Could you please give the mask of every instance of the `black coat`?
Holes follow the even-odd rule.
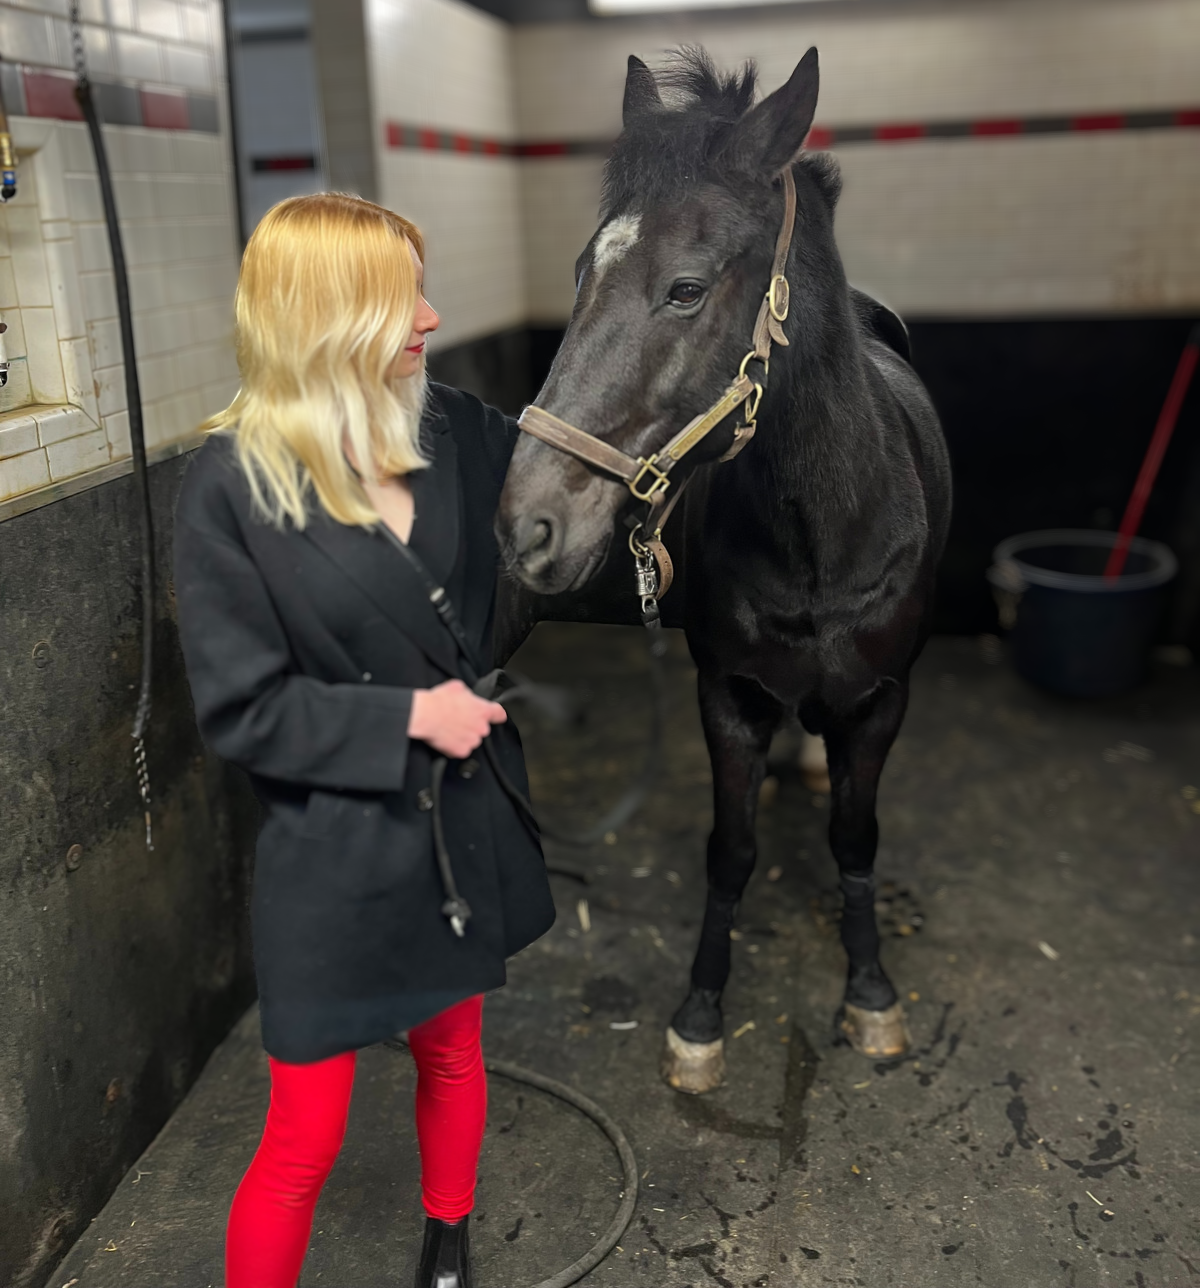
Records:
[[[217,434],[200,449],[184,480],[176,516],[175,579],[182,643],[200,731],[214,751],[247,770],[265,811],[254,874],[252,924],[265,1049],[286,1062],[309,1062],[364,1046],[417,1024],[455,1001],[505,983],[505,960],[549,929],[554,912],[541,849],[480,754],[450,766],[443,791],[443,814],[458,887],[474,913],[461,940],[444,917],[427,800],[432,751],[406,735],[413,689],[430,687],[460,673],[455,646],[406,559],[382,533],[333,522],[315,502],[306,529],[279,531],[254,512],[231,435]],[[434,385],[421,436],[432,466],[411,476],[416,512],[410,545],[446,590],[485,670],[489,667],[498,558],[492,523],[517,426],[467,394]],[[519,739],[510,723],[491,735],[507,776],[528,791]]]

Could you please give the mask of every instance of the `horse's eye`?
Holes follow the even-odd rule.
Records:
[[[683,308],[691,307],[700,301],[704,292],[704,288],[700,282],[684,280],[675,283],[670,290],[668,297],[669,303],[676,307]]]

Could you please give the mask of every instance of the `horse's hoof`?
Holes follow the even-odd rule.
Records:
[[[662,1076],[669,1086],[681,1092],[697,1095],[707,1093],[723,1084],[725,1076],[725,1063],[723,1038],[705,1043],[690,1042],[680,1037],[673,1027],[668,1027],[661,1067]]]
[[[912,1045],[902,1005],[898,1001],[884,1011],[871,1011],[846,1003],[840,1027],[854,1049],[861,1054],[871,1058],[894,1058],[904,1055]]]

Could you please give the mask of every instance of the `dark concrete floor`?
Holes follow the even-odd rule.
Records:
[[[673,706],[664,782],[614,844],[551,857],[590,869],[588,890],[557,876],[558,926],[512,965],[510,985],[487,1002],[487,1050],[569,1082],[603,1104],[627,1129],[643,1179],[636,1217],[620,1249],[587,1280],[598,1287],[985,1285],[989,1288],[1176,1288],[1200,1284],[1200,796],[1200,674],[1163,666],[1137,694],[1109,702],[1071,703],[1031,691],[989,650],[970,640],[934,640],[915,672],[913,706],[881,786],[879,875],[886,964],[907,1002],[916,1048],[904,1061],[870,1062],[832,1041],[844,964],[836,933],[835,870],[824,841],[827,802],[806,792],[781,746],[776,798],[762,813],[760,864],[746,896],[726,1003],[729,1085],[701,1100],[673,1094],[656,1076],[662,1030],[684,989],[703,899],[703,843],[710,815],[708,772],[685,647],[675,637],[670,668]],[[262,1125],[268,1085],[252,1012],[218,1052],[183,1106],[53,1277],[50,1288],[197,1288],[220,1284],[224,1213]],[[557,1102],[494,1078],[475,1239],[481,1288],[521,1288],[579,1256],[617,1207],[617,1160],[599,1131]],[[363,1053],[347,1145],[323,1196],[302,1286],[409,1284],[420,1223],[409,1058],[378,1048]],[[524,720],[537,800],[557,819],[610,801],[643,742],[644,665],[636,631],[542,626],[517,663],[541,678],[588,684],[592,713],[583,728],[558,732]],[[591,930],[583,930],[577,903],[585,893]]]

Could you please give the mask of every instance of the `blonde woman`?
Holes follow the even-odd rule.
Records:
[[[254,957],[273,1090],[262,1143],[232,1203],[226,1244],[227,1288],[294,1288],[308,1243],[316,1201],[344,1137],[357,1049],[406,1030],[418,1070],[416,1109],[426,1224],[417,1288],[471,1288],[467,1229],[487,1106],[480,1038],[482,993],[505,983],[505,960],[549,929],[554,913],[539,843],[501,788],[480,745],[484,737],[508,778],[526,788],[521,750],[500,706],[475,696],[460,680],[460,654],[405,547],[446,591],[481,669],[488,669],[498,553],[491,524],[516,433],[514,424],[468,395],[425,382],[424,342],[439,320],[422,293],[423,238],[407,220],[356,197],[326,194],[285,200],[266,215],[246,246],[235,302],[241,388],[187,473],[176,516],[175,576],[182,641],[199,727],[213,750],[247,770],[264,810],[251,898]],[[452,876],[470,917],[452,924],[432,832],[431,765],[439,755],[451,758],[440,792]]]

